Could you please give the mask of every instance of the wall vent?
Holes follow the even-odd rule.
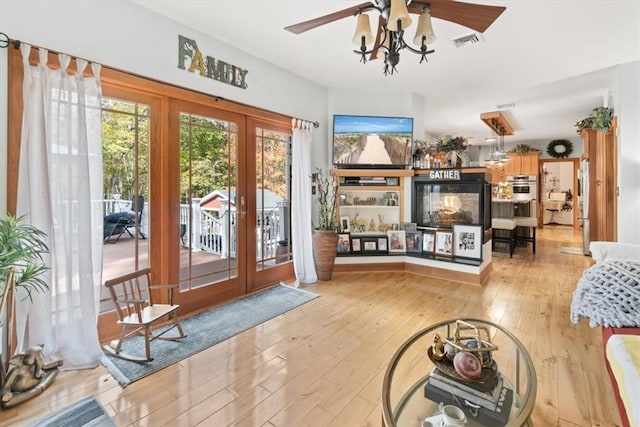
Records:
[[[469,45],[481,42],[483,41],[481,34],[476,33],[466,35],[462,36],[452,39],[452,41],[457,48],[460,48]]]

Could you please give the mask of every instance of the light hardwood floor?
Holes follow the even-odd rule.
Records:
[[[614,426],[620,423],[603,362],[600,328],[589,328],[586,320],[575,326],[569,319],[571,296],[582,271],[590,265],[590,257],[560,253],[562,246],[580,246],[580,235],[566,227],[539,229],[537,255],[531,255],[531,248],[517,248],[513,260],[502,254],[494,255],[493,270],[486,285],[477,287],[407,274],[381,273],[342,273],[334,275],[334,280],[304,287],[322,297],[122,389],[102,366],[91,370],[62,372],[45,393],[15,408],[0,412],[0,426],[21,425],[90,395],[95,396],[104,406],[118,426],[227,426],[378,426],[382,423],[380,401],[382,377],[390,358],[401,343],[415,332],[437,321],[460,317],[481,317],[499,323],[512,331],[526,346],[535,363],[538,382],[538,394],[532,417],[535,426]]]

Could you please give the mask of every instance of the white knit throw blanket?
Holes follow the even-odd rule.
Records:
[[[606,327],[640,327],[640,261],[634,260],[608,260],[596,264],[585,270],[573,295],[570,318],[573,323],[578,324],[581,315],[588,319],[591,327],[601,326]]]

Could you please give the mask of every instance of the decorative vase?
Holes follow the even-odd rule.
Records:
[[[448,168],[452,168],[461,167],[461,164],[462,160],[460,156],[458,151],[454,150],[449,150],[445,156]]]
[[[318,280],[325,281],[331,280],[333,271],[335,258],[337,253],[338,236],[335,230],[314,230],[312,236],[313,252],[314,264],[318,278]]]

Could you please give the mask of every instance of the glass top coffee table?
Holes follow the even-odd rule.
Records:
[[[383,379],[382,396],[383,421],[385,426],[402,426],[419,427],[425,419],[432,421],[433,425],[438,425],[440,413],[439,404],[453,405],[464,410],[467,420],[466,427],[481,426],[531,426],[529,419],[535,402],[537,386],[536,374],[532,359],[520,341],[510,332],[501,326],[486,320],[464,318],[444,321],[430,326],[416,333],[402,344],[391,359]],[[484,362],[479,379],[469,380],[457,374],[452,363],[446,356],[438,361],[433,348],[434,334],[458,346],[457,350],[448,344],[447,351],[456,353],[467,344],[471,352]],[[498,347],[490,352],[481,352],[468,343],[479,335],[481,349]],[[464,325],[472,325],[474,329],[469,329]]]

